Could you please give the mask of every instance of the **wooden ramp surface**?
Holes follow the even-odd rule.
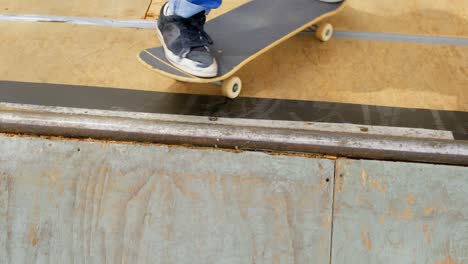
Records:
[[[241,96],[267,98],[322,101],[446,110],[468,111],[468,95],[466,91],[468,76],[468,46],[439,45],[344,39],[334,39],[326,44],[320,43],[309,35],[293,37],[245,66],[239,73],[245,88]],[[154,31],[47,23],[26,23],[0,22],[2,37],[0,44],[0,79],[4,80],[112,87],[151,91],[219,95],[219,87],[195,84],[182,84],[148,70],[135,59],[135,54],[146,48],[160,45]],[[435,2],[431,1],[349,0],[344,10],[329,20],[340,29],[394,33],[422,34],[436,36],[442,35],[468,37],[467,1],[461,0]],[[221,13],[237,5],[227,1],[215,14]],[[36,4],[31,12],[43,7]],[[20,1],[5,1],[11,5]],[[70,10],[70,15],[79,15],[77,10],[75,14]],[[11,11],[17,13],[22,10]]]

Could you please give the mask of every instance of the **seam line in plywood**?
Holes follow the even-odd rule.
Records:
[[[154,0],[150,0],[147,8],[144,15],[144,19],[147,19],[148,13],[152,5],[153,1]]]
[[[90,25],[110,27],[130,28],[147,29],[155,29],[158,23],[154,20],[134,19],[112,19],[104,18],[84,17],[62,16],[37,15],[31,14],[22,14],[20,15],[0,15],[0,21],[25,22],[59,22],[72,24],[85,25]]]
[[[398,42],[429,44],[449,45],[462,46],[468,46],[468,37],[459,37],[437,36],[416,35],[412,34],[385,33],[373,32],[366,32],[344,31],[338,31],[334,33],[336,38],[352,39],[369,40],[375,41]]]
[[[102,18],[84,17],[62,16],[39,15],[29,14],[4,14],[0,16],[0,21],[27,22],[60,22],[73,24],[102,26],[128,28],[151,29],[155,29],[157,25],[157,20],[133,19],[114,19]],[[444,45],[463,46],[468,46],[468,37],[432,36],[424,35],[389,33],[348,31],[343,30],[335,32],[335,37],[342,39],[368,40],[373,41],[400,42],[407,43],[430,44]]]
[[[338,168],[338,163],[341,159],[338,159],[334,161],[333,182],[332,195],[331,214],[331,218],[330,237],[329,258],[329,263],[332,264],[333,259],[333,241],[334,237],[333,235],[334,219],[334,215],[335,197],[336,187]]]

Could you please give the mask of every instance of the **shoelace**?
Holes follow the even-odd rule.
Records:
[[[213,44],[213,42],[212,38],[208,35],[204,29],[204,25],[206,20],[206,16],[201,13],[196,15],[191,18],[184,21],[184,24],[186,28],[186,32],[185,32],[189,39],[190,43],[186,43],[191,47],[197,47],[209,45]]]
[[[200,14],[195,16],[194,16],[192,20],[192,25],[197,29],[200,34],[200,36],[206,40],[210,45],[213,44],[213,40],[211,38],[204,29],[204,25],[206,21],[206,17],[204,14]]]

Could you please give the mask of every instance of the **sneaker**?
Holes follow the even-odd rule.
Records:
[[[172,14],[168,14],[168,6],[166,3],[161,10],[157,28],[159,38],[164,47],[165,55],[168,61],[176,67],[188,73],[199,77],[203,77],[207,78],[216,76],[218,72],[218,68],[216,60],[212,55],[208,46],[214,43],[209,35],[204,30],[204,25],[206,21],[206,17],[205,12],[201,12],[189,18],[185,18]]]

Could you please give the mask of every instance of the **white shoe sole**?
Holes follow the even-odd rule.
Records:
[[[165,44],[162,34],[157,26],[158,37],[163,46],[165,53],[166,59],[172,64],[176,67],[190,74],[194,75],[198,77],[208,78],[216,76],[218,72],[218,68],[216,60],[213,61],[213,64],[208,67],[204,68],[198,67],[196,62],[178,56],[169,50]]]

